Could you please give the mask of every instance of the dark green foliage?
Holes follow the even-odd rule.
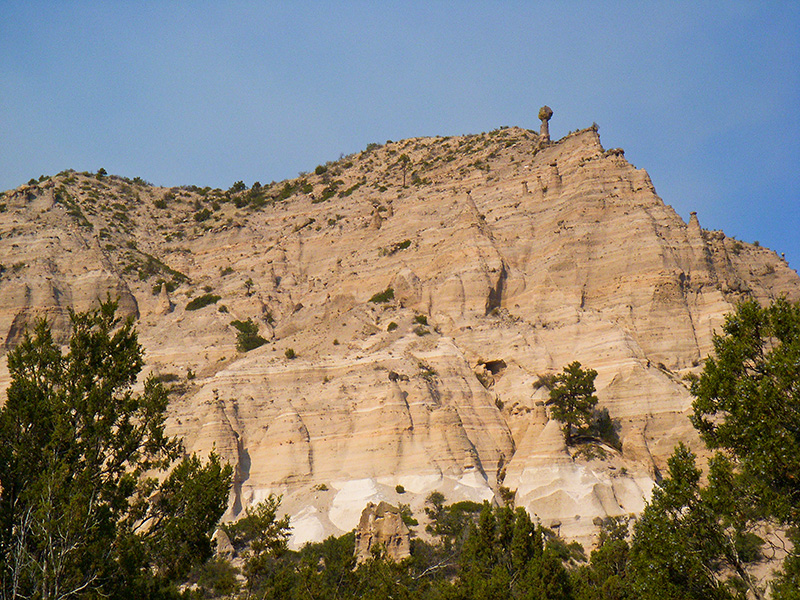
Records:
[[[42,320],[7,357],[11,379],[0,421],[0,597],[78,597],[174,597],[173,581],[186,575],[191,567],[211,556],[209,536],[226,505],[232,470],[213,455],[205,466],[195,457],[187,457],[174,466],[181,453],[181,442],[164,434],[167,394],[156,378],[147,379],[140,395],[130,391],[143,365],[142,353],[130,320],[122,323],[115,317],[116,305],[109,301],[93,312],[72,315],[73,332],[66,355],[54,342],[49,327]],[[171,473],[161,482],[152,475],[173,465]]]
[[[236,576],[239,571],[226,560],[221,558],[214,558],[196,569],[189,578],[189,582],[197,585],[198,589],[197,595],[201,598],[217,598],[221,596],[231,596],[239,590],[239,584]]]
[[[634,529],[634,536],[630,551],[631,588],[635,597],[643,600],[681,598],[702,600],[733,598],[720,573],[723,564],[726,540],[716,515],[703,497],[699,483],[701,473],[695,464],[695,457],[683,444],[679,444],[668,463],[668,474],[654,489],[652,498]]]
[[[401,167],[403,175],[403,182],[402,184],[404,188],[406,185],[406,175],[407,169],[411,161],[408,155],[404,153],[398,158],[398,163]]]
[[[397,329],[398,328],[398,324],[395,322],[393,321],[388,324],[387,329],[388,332],[391,332]]]
[[[445,506],[445,496],[439,492],[432,492],[426,499],[425,513],[431,521],[426,527],[426,531],[437,538],[447,553],[456,548],[460,548],[463,543],[468,524],[474,520],[474,516],[482,510],[482,505],[474,502],[462,502]]]
[[[370,298],[368,302],[375,303],[387,303],[394,299],[394,289],[390,287],[382,292],[377,293]]]
[[[193,299],[187,303],[186,310],[191,311],[198,310],[204,307],[217,302],[222,298],[218,295],[207,293],[209,294],[204,294]]]
[[[337,194],[338,188],[339,183],[338,180],[333,182],[323,189],[320,195],[316,198],[312,200],[312,203],[318,203],[323,202],[331,198]]]
[[[289,525],[289,517],[277,518],[281,497],[270,494],[267,499],[245,510],[245,515],[232,524],[227,524],[222,527],[227,534],[234,548],[238,553],[249,549],[253,555],[269,554],[280,555],[285,551],[288,537]]]
[[[212,454],[207,465],[203,465],[198,457],[194,455],[185,458],[173,468],[166,480],[159,487],[159,491],[147,516],[163,525],[157,531],[148,531],[147,547],[154,563],[162,573],[172,579],[185,578],[195,563],[209,559],[212,554],[211,534],[214,530],[220,517],[226,509],[232,469],[229,465],[222,465],[216,455]]]
[[[259,511],[250,511],[237,523],[224,526],[240,558],[244,558],[244,573],[247,577],[245,597],[254,598],[344,600],[354,599],[459,600],[492,598],[507,599],[549,599],[570,600],[571,594],[566,570],[553,547],[553,542],[540,527],[534,524],[524,510],[492,509],[489,505],[466,502],[444,507],[444,496],[435,491],[428,497],[428,505],[438,531],[449,530],[434,545],[415,538],[411,541],[411,556],[399,563],[388,560],[382,547],[374,547],[371,558],[356,566],[354,555],[354,533],[307,545],[297,553],[285,549],[286,520],[277,520],[278,499],[271,497]],[[400,504],[403,521],[412,527],[418,525],[408,506]],[[272,542],[261,544],[262,552],[256,552],[252,542],[261,535]],[[232,569],[213,564],[213,573],[230,574]]]
[[[628,524],[625,518],[608,518],[603,521],[600,531],[598,547],[592,551],[589,564],[574,570],[571,574],[574,594],[577,600],[625,600],[633,597],[628,576],[628,563],[630,548],[627,540],[628,534]]]
[[[324,174],[327,170],[327,167],[323,165],[319,165],[315,168],[314,172],[316,175],[320,175]]]
[[[170,293],[174,291],[177,287],[177,282],[176,284],[174,280],[168,281],[160,277],[153,286],[152,289],[152,295],[159,295],[163,285],[166,284],[167,290]]]
[[[289,516],[278,518],[281,497],[270,494],[268,498],[254,506],[246,509],[245,516],[234,523],[223,527],[235,549],[244,558],[244,573],[247,578],[247,584],[249,592],[263,588],[275,571],[276,559],[281,558],[286,551],[289,528]]]
[[[427,326],[428,325],[427,316],[425,315],[416,315],[414,318],[414,322],[423,325]]]
[[[618,426],[611,417],[606,407],[602,409],[594,412],[594,420],[591,425],[589,430],[590,434],[595,436],[606,442],[617,450],[622,450],[622,444],[618,434]]]
[[[417,526],[419,524],[418,520],[414,517],[409,504],[400,503],[398,507],[400,512],[401,519],[406,526],[410,528]],[[405,493],[405,489],[404,491],[397,493]]]
[[[207,208],[203,208],[194,214],[193,218],[197,222],[202,222],[207,220],[211,217],[213,213]]]
[[[554,418],[561,422],[567,444],[571,444],[575,433],[590,425],[594,408],[598,401],[595,392],[594,381],[598,373],[592,369],[583,370],[579,361],[575,361],[564,368],[563,372],[556,376],[550,392],[550,398],[549,403],[552,407],[552,414]]]
[[[243,181],[236,181],[231,187],[229,190],[232,193],[237,193],[245,191],[247,188]]]
[[[795,528],[790,531],[789,538],[793,545],[795,550],[788,556],[784,562],[782,571],[772,584],[773,600],[800,600],[800,553],[796,550],[800,545],[800,530]]]
[[[238,330],[237,337],[237,350],[241,352],[246,352],[259,347],[268,342],[258,334],[258,325],[250,319],[246,321],[234,320],[230,324]]]
[[[365,183],[361,181],[352,186],[338,193],[338,197],[348,197],[360,187]]]
[[[738,483],[745,486],[748,494],[754,495],[767,514],[800,526],[800,390],[800,305],[778,300],[768,308],[762,308],[755,302],[743,303],[727,318],[723,327],[724,336],[714,336],[714,354],[706,363],[701,377],[693,382],[692,392],[695,396],[693,421],[709,448],[727,450],[735,460],[739,478]]]
[[[761,520],[774,520],[796,532],[800,523],[800,389],[797,384],[800,379],[800,305],[780,299],[764,309],[753,301],[740,304],[735,312],[726,318],[722,335],[713,337],[714,355],[707,360],[702,375],[692,382],[692,392],[695,396],[693,422],[708,446],[723,451],[712,460],[708,494],[731,539],[729,545],[737,555],[752,556],[752,537],[747,536]],[[792,586],[781,582],[797,580],[797,569],[800,553],[796,544],[785,562],[785,570],[776,584],[784,596]]]
[[[170,267],[157,258],[147,253],[136,250],[137,251],[127,252],[125,257],[128,262],[127,266],[122,270],[126,273],[136,271],[140,280],[144,281],[156,275],[170,275],[173,284],[185,283],[189,281],[189,277],[182,273]]]
[[[471,526],[461,554],[461,568],[456,586],[462,596],[468,598],[522,598],[564,600],[572,598],[568,575],[560,559],[552,549],[545,545],[543,532],[540,526],[534,525],[525,509],[497,508],[493,509],[485,502],[477,524]]]
[[[407,239],[403,241],[395,243],[390,246],[386,248],[381,248],[379,254],[382,256],[389,256],[393,255],[399,251],[409,248],[411,245],[411,240]]]
[[[290,360],[294,360],[297,356],[296,352],[291,348],[287,348],[284,353],[286,358]]]
[[[63,186],[55,190],[54,197],[55,202],[64,206],[67,210],[67,214],[74,218],[80,226],[91,230],[93,227],[92,223],[88,221],[80,206],[67,191]]]
[[[307,184],[307,180],[297,180],[293,182],[287,181],[282,188],[279,193],[277,197],[278,200],[285,200],[295,194],[298,190],[302,190]]]

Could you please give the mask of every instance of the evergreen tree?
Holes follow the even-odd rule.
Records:
[[[634,596],[643,600],[721,600],[733,597],[721,580],[719,573],[722,556],[722,543],[716,516],[701,496],[700,481],[701,471],[696,467],[694,455],[681,442],[668,461],[668,474],[654,489],[652,498],[635,527],[630,553],[630,566]]]
[[[628,541],[628,520],[622,517],[614,518],[609,517],[604,520],[601,526],[597,548],[592,551],[590,558],[590,564],[577,569],[572,573],[573,577],[575,595],[578,600],[624,600],[634,597],[630,589],[628,573],[628,561],[630,549]]]
[[[595,390],[594,381],[597,375],[596,371],[592,369],[583,370],[580,362],[575,361],[564,368],[563,372],[556,376],[551,390],[549,403],[552,407],[552,413],[554,418],[562,423],[562,428],[568,445],[572,443],[574,431],[590,425],[593,414],[593,410],[599,400],[594,394]]]
[[[714,354],[706,363],[701,377],[693,382],[692,392],[695,396],[693,421],[707,445],[713,449],[725,449],[734,459],[737,473],[741,475],[737,483],[747,488],[747,494],[756,497],[765,515],[800,526],[800,384],[800,305],[779,300],[767,308],[762,308],[755,302],[742,303],[726,320],[723,329],[724,335],[713,338]]]
[[[3,598],[162,597],[175,593],[169,581],[185,576],[191,566],[211,555],[210,535],[226,505],[232,470],[214,455],[205,466],[196,457],[181,458],[180,441],[165,436],[164,427],[167,394],[155,378],[148,379],[139,395],[130,390],[143,366],[142,353],[131,320],[122,323],[115,316],[116,304],[109,301],[90,313],[72,314],[72,333],[67,354],[62,354],[44,320],[7,356],[11,381],[0,414],[0,588]],[[151,474],[172,467],[172,472],[160,483]]]
[[[753,301],[743,303],[724,321],[723,334],[713,337],[714,354],[707,361],[701,376],[693,381],[692,392],[695,396],[693,422],[709,448],[722,450],[712,464],[711,487],[720,490],[713,495],[716,509],[737,537],[730,553],[736,558],[752,544],[747,544],[758,524],[766,520],[788,528],[791,537],[797,539],[800,528],[800,370],[800,305],[780,299],[766,308]],[[797,598],[800,582],[797,565],[800,560],[800,547],[796,543],[785,563],[785,570],[775,581],[774,598]]]

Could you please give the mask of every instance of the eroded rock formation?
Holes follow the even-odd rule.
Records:
[[[373,553],[378,552],[393,561],[398,562],[410,556],[410,533],[408,527],[404,523],[399,509],[382,500],[378,505],[369,502],[364,509],[355,532],[355,555],[357,563],[361,563],[373,557]]]
[[[410,139],[368,149],[332,164],[322,173],[238,193],[195,188],[158,188],[139,182],[67,172],[0,197],[0,339],[0,388],[8,384],[4,356],[35,318],[46,316],[63,339],[69,332],[68,309],[85,310],[109,295],[119,298],[124,312],[135,317],[148,368],[172,387],[169,432],[183,437],[188,451],[206,454],[213,449],[236,467],[228,519],[271,493],[283,493],[283,506],[292,517],[294,546],[354,529],[367,502],[408,503],[418,515],[429,492],[439,490],[451,501],[492,499],[501,485],[516,491],[516,502],[569,536],[590,537],[593,517],[638,512],[677,441],[700,448],[687,416],[691,398],[682,377],[699,370],[725,314],[743,297],[800,299],[798,275],[775,253],[702,228],[696,214],[686,223],[658,197],[647,173],[630,165],[620,149],[604,150],[594,126],[545,145],[535,132],[512,127],[474,136]],[[567,446],[544,404],[548,393],[536,382],[575,360],[598,371],[597,396],[618,424],[623,450],[605,449],[605,458],[588,459]],[[267,343],[247,352],[238,351],[236,321],[252,320]],[[190,299],[210,295],[207,306],[187,311]]]

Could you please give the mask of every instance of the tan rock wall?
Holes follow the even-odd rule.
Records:
[[[108,295],[119,296],[124,312],[136,316],[148,370],[177,378],[170,411],[170,431],[185,438],[188,451],[218,453],[237,467],[228,519],[271,492],[284,493],[284,507],[294,517],[296,543],[352,529],[367,502],[405,502],[419,513],[429,491],[439,489],[451,500],[492,498],[500,484],[517,491],[516,501],[568,535],[591,536],[593,516],[639,512],[659,471],[679,439],[700,447],[687,418],[691,399],[681,377],[700,368],[726,312],[746,295],[764,302],[783,294],[800,299],[800,279],[776,254],[702,229],[694,215],[687,224],[658,197],[647,173],[630,165],[620,150],[605,151],[595,130],[583,130],[545,147],[533,132],[513,128],[476,136],[410,139],[343,159],[325,176],[305,176],[312,189],[254,210],[237,207],[220,194],[145,186],[72,174],[5,194],[6,211],[0,214],[0,335],[6,352],[35,318],[45,315],[66,340],[69,309],[86,310]],[[563,445],[559,429],[545,409],[546,392],[535,385],[540,375],[556,372],[575,359],[596,370],[599,401],[619,423],[623,452],[609,449],[605,460],[575,458]],[[267,344],[246,354],[238,352],[232,319],[256,321]],[[423,184],[404,187],[396,156],[406,152]],[[57,190],[64,188],[80,207],[90,229],[54,199]],[[221,296],[219,303],[187,312],[186,303],[207,290]],[[352,193],[315,203],[331,180]],[[211,219],[196,221],[196,206],[212,206],[212,195],[218,204]],[[382,305],[368,300],[392,286],[395,300]],[[172,280],[176,271],[186,275],[170,293],[157,279]],[[478,379],[492,360],[505,364],[501,372]],[[0,387],[8,384],[3,358]],[[168,196],[166,210],[153,202]]]

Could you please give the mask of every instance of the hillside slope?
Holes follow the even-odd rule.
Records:
[[[284,506],[293,517],[294,544],[354,528],[367,501],[405,502],[418,511],[430,490],[441,490],[449,500],[491,498],[501,485],[516,491],[516,502],[568,536],[589,537],[594,517],[638,512],[677,441],[699,447],[687,417],[691,399],[681,377],[699,370],[725,314],[742,297],[800,299],[800,278],[773,252],[702,229],[695,215],[686,223],[658,197],[647,173],[628,164],[621,149],[604,150],[595,127],[575,132],[556,142],[545,142],[528,129],[506,128],[480,135],[412,139],[371,147],[290,181],[244,189],[157,188],[143,181],[68,172],[5,193],[0,199],[0,333],[2,361],[34,318],[46,315],[60,336],[68,335],[68,310],[86,310],[108,295],[119,298],[123,312],[136,316],[148,368],[172,386],[170,431],[185,437],[188,450],[206,453],[213,448],[237,467],[229,517],[271,492],[284,493]],[[606,447],[604,458],[592,458],[565,447],[558,423],[550,419],[540,378],[576,360],[596,370],[599,401],[617,422],[623,450]],[[252,320],[267,343],[246,353],[237,351],[236,321]],[[187,311],[191,300],[208,294],[208,306]],[[2,367],[0,387],[7,386],[7,371]]]

